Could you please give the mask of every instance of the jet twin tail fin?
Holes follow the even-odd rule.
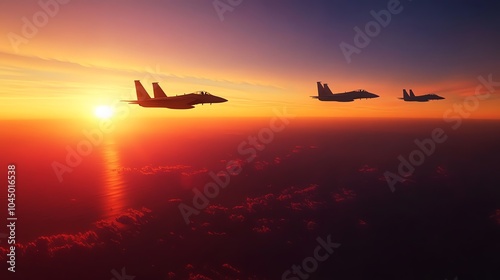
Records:
[[[158,82],[154,82],[153,84],[154,96],[156,98],[167,97],[167,96],[163,90],[159,85]]]
[[[139,80],[135,80],[135,85],[137,97],[137,100],[140,101],[144,100],[151,99],[151,98]]]
[[[321,96],[326,96],[333,95],[333,94],[329,87],[328,88],[328,84],[322,84],[321,82],[317,82],[318,92],[318,97]]]
[[[414,93],[413,92],[411,88],[410,91],[410,95],[411,97],[415,97]]]
[[[318,93],[318,97],[321,96],[323,96],[323,93],[324,89],[321,82],[317,82]]]
[[[410,98],[410,97],[407,91],[405,90],[407,89],[403,89],[403,99],[405,99],[405,100]]]
[[[333,95],[333,94],[328,85],[329,84],[325,84],[323,85],[324,87],[324,94],[327,95]]]

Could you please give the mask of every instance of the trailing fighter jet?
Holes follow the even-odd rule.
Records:
[[[351,102],[355,99],[362,99],[375,98],[379,97],[378,95],[368,92],[364,90],[359,90],[341,93],[333,93],[330,89],[327,84],[321,84],[321,82],[317,82],[318,92],[318,96],[312,96],[310,97],[315,98],[321,101],[328,101],[347,102]]]
[[[415,96],[411,88],[410,90],[410,94],[407,93],[406,89],[403,89],[403,98],[399,98],[401,99],[409,102],[411,101],[416,102],[427,102],[430,100],[439,100],[446,99],[433,93],[419,96]]]
[[[135,80],[135,85],[137,97],[137,100],[121,100],[124,102],[129,102],[129,104],[137,104],[143,107],[155,107],[159,108],[182,109],[190,109],[195,107],[193,105],[209,103],[209,104],[226,102],[226,99],[212,95],[205,91],[199,91],[192,93],[181,95],[168,97],[159,85],[158,83],[153,83],[154,98],[151,98],[139,80]]]

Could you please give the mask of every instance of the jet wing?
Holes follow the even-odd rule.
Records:
[[[183,96],[180,96],[176,97],[171,97],[171,99],[167,102],[165,102],[165,106],[166,108],[177,109],[190,109],[195,108],[194,106],[196,103],[196,99]]]

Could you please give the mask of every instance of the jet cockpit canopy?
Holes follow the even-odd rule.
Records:
[[[209,92],[205,91],[197,91],[196,94],[205,95],[211,95]]]

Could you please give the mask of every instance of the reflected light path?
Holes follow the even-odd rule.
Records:
[[[103,173],[103,217],[112,217],[122,213],[127,204],[127,202],[124,191],[124,181],[121,175],[118,171],[120,167],[120,160],[114,140],[109,137],[104,139],[103,145],[101,151],[105,170]]]

